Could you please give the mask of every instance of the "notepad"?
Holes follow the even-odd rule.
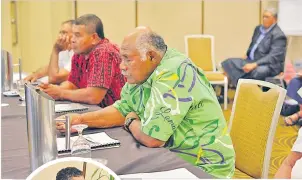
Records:
[[[19,96],[19,93],[17,91],[13,90],[11,91],[9,91],[3,92],[3,95],[9,97],[15,97]]]
[[[123,180],[123,179],[125,180],[134,178],[147,179],[184,179],[198,179],[197,177],[185,168],[180,168],[178,169],[174,169],[174,170],[158,172],[148,173],[141,173],[124,175],[118,176]]]
[[[56,104],[55,107],[55,112],[58,113],[63,113],[74,112],[88,110],[88,107],[82,105],[77,103],[71,103],[69,104]]]
[[[102,149],[118,147],[120,146],[120,142],[119,141],[108,136],[105,132],[102,132],[100,133],[91,134],[87,135],[83,135],[84,137],[85,138],[89,140],[88,142],[90,143],[92,151],[93,150],[98,149]],[[57,146],[58,152],[59,154],[70,153],[71,151],[71,149],[66,149],[65,146],[65,137],[61,137],[63,138],[57,138]],[[70,138],[70,146],[71,148],[73,144],[78,138],[78,136],[74,136]],[[96,143],[94,143],[90,142],[91,140]]]
[[[297,92],[300,97],[302,98],[302,88],[300,88]]]

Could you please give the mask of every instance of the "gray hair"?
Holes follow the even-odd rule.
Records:
[[[163,56],[165,52],[167,47],[162,37],[157,34],[153,32],[145,32],[138,36],[136,40],[136,48],[139,52],[142,60],[146,60],[146,53],[149,51],[154,51]]]
[[[273,7],[268,7],[270,8],[267,8],[263,11],[266,12],[270,12],[277,20],[278,16],[278,12],[277,9]]]

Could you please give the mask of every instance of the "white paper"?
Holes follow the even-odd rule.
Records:
[[[302,86],[297,92],[302,99]]]
[[[66,112],[73,111],[84,110],[88,108],[88,107],[82,105],[77,103],[72,103],[70,104],[56,104],[55,107],[55,111],[56,113],[61,112]]]
[[[119,176],[122,180],[125,179],[125,180],[128,178],[139,178],[151,180],[152,179],[180,179],[185,180],[198,179],[195,175],[190,172],[185,168],[180,168],[178,169],[174,169],[174,170],[158,172],[150,173],[142,173],[123,175]]]
[[[284,101],[286,104],[293,105],[298,105],[299,104],[296,100],[292,99],[287,99]]]
[[[119,141],[111,138],[105,132],[101,132],[101,133],[90,134],[88,135],[84,135],[84,137],[90,139],[88,140],[92,140],[97,143],[99,144],[91,144],[92,147],[95,146],[108,144],[112,144],[119,143]],[[66,150],[65,147],[65,137],[61,137],[63,138],[57,138],[57,147],[58,151],[61,151]],[[70,138],[70,144],[72,148],[73,143],[77,140],[78,136],[74,136]]]
[[[17,91],[13,90],[11,91],[9,91],[3,92],[3,95],[8,96],[19,96],[19,93]]]

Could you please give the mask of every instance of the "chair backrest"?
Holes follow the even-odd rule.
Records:
[[[244,79],[240,79],[238,83],[230,119],[229,126],[230,133],[236,154],[236,168],[254,178],[268,178],[269,167],[273,141],[282,105],[286,95],[286,90],[276,85],[264,81]],[[271,88],[267,92],[263,92],[259,86]]]
[[[205,71],[216,71],[216,67],[214,55],[214,36],[210,35],[186,35],[185,38],[185,48],[186,54],[197,66],[201,68]]]

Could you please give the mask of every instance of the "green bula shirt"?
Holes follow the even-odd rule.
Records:
[[[192,164],[199,167],[208,173],[218,178],[230,178],[233,176],[235,163],[235,155],[231,139],[229,135],[224,117],[214,91],[209,82],[203,74],[201,69],[197,68],[195,64],[183,54],[173,49],[168,49],[159,65],[145,82],[139,85],[131,84],[126,83],[121,92],[121,100],[115,102],[113,106],[119,110],[125,117],[129,112],[134,112],[140,117],[141,123],[141,130],[146,134],[152,137],[166,142],[165,147],[176,153],[182,158]]]

